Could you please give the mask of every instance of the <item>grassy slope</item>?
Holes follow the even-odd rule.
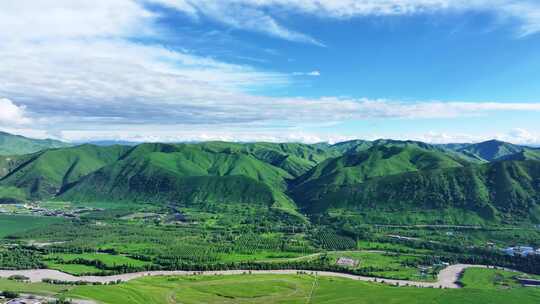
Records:
[[[101,147],[89,145],[44,151],[24,156],[0,158],[0,173],[10,172],[0,180],[0,197],[22,200],[26,196],[31,199],[46,199],[61,193],[61,199],[84,201],[129,201],[163,203],[177,203],[185,206],[228,203],[255,203],[266,206],[272,205],[294,213],[298,203],[308,211],[318,212],[335,207],[371,208],[389,210],[452,208],[471,210],[488,219],[498,219],[498,215],[509,212],[511,217],[516,214],[527,217],[529,212],[535,217],[540,218],[540,208],[533,203],[538,197],[538,184],[535,173],[526,165],[499,165],[473,166],[461,156],[442,147],[411,141],[378,140],[373,142],[355,141],[335,145],[319,144],[315,145],[293,144],[208,142],[197,144],[144,144],[134,147],[111,146]],[[525,150],[526,155],[536,155],[537,150]],[[288,194],[296,199],[296,203],[289,198]],[[338,153],[346,153],[334,158]]]
[[[95,299],[109,304],[124,303],[168,303],[172,301],[187,303],[391,303],[400,304],[423,303],[445,304],[480,303],[515,303],[528,304],[537,303],[540,298],[540,290],[515,286],[509,289],[492,289],[490,280],[484,284],[462,289],[447,290],[424,288],[393,287],[338,278],[320,277],[316,279],[312,276],[250,275],[239,276],[189,277],[164,277],[144,278],[115,286],[85,286],[75,288],[68,292],[68,296]],[[469,276],[466,271],[465,280]]]
[[[37,152],[45,149],[65,147],[69,146],[69,144],[54,140],[48,139],[43,140],[33,139],[1,132],[0,133],[0,155],[16,155],[27,154]]]
[[[0,156],[0,179],[6,175],[14,169],[32,157],[32,155],[16,155],[14,156]]]
[[[458,149],[459,152],[463,152],[471,154],[476,155],[488,161],[500,160],[521,152],[527,149],[527,148],[509,143],[494,140],[483,142],[466,146]]]
[[[358,184],[377,177],[394,175],[406,172],[413,172],[421,170],[427,170],[439,168],[447,168],[462,167],[461,163],[442,153],[413,147],[379,146],[375,146],[365,151],[354,153],[348,153],[343,156],[325,161],[298,179],[295,183],[296,184],[292,190],[292,195],[298,202],[303,203],[314,201],[323,196],[328,192],[345,186]]]
[[[248,155],[282,169],[288,172],[291,176],[296,177],[306,172],[319,163],[330,157],[334,157],[340,155],[337,151],[312,145],[293,143],[267,143],[263,142],[242,144],[222,142],[208,142],[199,144],[203,149],[214,152],[236,153],[240,153]]]
[[[380,140],[371,141],[355,140],[339,143],[326,148],[326,149],[337,152],[340,154],[352,153],[365,151],[373,147],[386,147],[417,148],[433,152],[443,153],[459,162],[483,163],[485,160],[471,153],[458,151],[450,146],[428,144],[423,142],[407,140],[401,140],[379,139]]]
[[[187,206],[208,203],[257,203],[265,205],[275,204],[286,209],[293,208],[294,204],[283,193],[286,188],[286,182],[291,176],[284,170],[242,153],[213,152],[196,145],[143,144],[134,148],[119,161],[103,168],[85,178],[61,196],[66,199],[85,200],[138,201],[176,203]]]
[[[0,181],[0,186],[9,187],[9,186],[24,189],[28,196],[35,199],[40,199],[50,197],[59,192],[62,188],[76,181],[81,177],[117,160],[127,149],[121,146],[100,147],[89,145],[83,145],[81,146],[59,149],[46,150],[27,157],[26,161],[14,169]]]
[[[509,155],[501,158],[501,160],[540,160],[540,149],[534,149],[526,148],[526,149],[518,153]]]
[[[365,181],[374,177],[397,174],[405,172],[443,168],[459,167],[462,165],[445,154],[412,147],[380,146],[375,146],[367,150],[356,153],[349,153],[340,157],[327,160],[299,179],[300,184],[318,180],[325,184],[352,184]]]
[[[537,203],[540,192],[540,162],[532,161],[524,162],[499,162],[478,166],[472,166],[414,172],[382,177],[370,180],[363,183],[341,187],[328,187],[322,190],[316,189],[313,194],[303,195],[308,199],[301,205],[313,212],[320,212],[332,207],[345,207],[360,210],[371,210],[375,209],[388,211],[457,208],[476,212],[486,219],[506,218],[512,220],[526,219],[530,216],[536,217],[533,211],[538,209]],[[534,222],[539,218],[533,218]]]

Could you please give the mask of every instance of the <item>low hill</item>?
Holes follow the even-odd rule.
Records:
[[[0,155],[19,155],[32,153],[51,148],[55,148],[66,147],[70,146],[70,144],[55,140],[49,139],[32,139],[17,135],[13,135],[5,132],[0,132]]]

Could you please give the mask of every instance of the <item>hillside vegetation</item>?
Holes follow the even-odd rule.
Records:
[[[369,141],[356,140],[337,144],[297,144],[208,142],[188,144],[143,144],[136,146],[102,146],[86,145],[48,150],[26,155],[0,158],[0,197],[3,202],[50,199],[83,202],[129,202],[218,210],[228,206],[241,205],[280,209],[297,216],[323,214],[338,209],[359,213],[378,211],[392,213],[455,210],[472,214],[487,221],[501,222],[538,222],[540,218],[540,150],[493,141],[470,145],[462,144],[438,146],[420,142],[387,140]]]
[[[48,198],[56,195],[64,188],[78,181],[81,177],[93,172],[102,167],[117,160],[127,149],[122,146],[100,147],[89,145],[83,145],[81,146],[48,150],[27,156],[7,174],[0,180],[0,186],[8,186],[24,189],[30,199],[39,199]]]
[[[0,155],[19,155],[32,153],[47,149],[54,148],[67,147],[71,145],[60,141],[49,139],[32,139],[21,136],[9,134],[10,133],[0,132]]]
[[[454,208],[475,212],[485,219],[492,220],[512,220],[528,219],[536,222],[540,220],[538,216],[538,203],[540,199],[540,162],[532,161],[523,162],[517,161],[512,161],[453,168],[419,171],[375,178],[362,183],[339,185],[330,185],[324,188],[303,189],[303,195],[295,195],[296,200],[299,205],[311,213],[320,213],[332,208],[345,208],[359,211],[376,210],[391,212],[410,211],[440,210]]]
[[[456,150],[459,152],[477,156],[483,159],[488,161],[492,161],[510,159],[518,159],[517,155],[524,154],[522,153],[529,154],[529,153],[538,155],[539,150],[534,149],[529,147],[521,146],[496,140],[492,140],[484,142],[475,144],[467,145]]]

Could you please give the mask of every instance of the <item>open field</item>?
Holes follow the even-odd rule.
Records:
[[[47,226],[52,224],[56,224],[64,222],[64,220],[60,218],[49,217],[27,216],[0,215],[0,238],[13,234],[29,230]]]
[[[140,267],[151,264],[150,263],[134,259],[124,256],[120,255],[116,255],[101,253],[86,253],[82,254],[51,254],[44,256],[45,260],[54,261],[60,261],[67,264],[71,263],[77,260],[93,261],[97,261],[103,264],[108,267],[114,267],[123,265],[133,267]]]
[[[346,278],[306,275],[246,274],[242,275],[180,276],[145,277],[117,285],[107,286],[58,286],[39,283],[20,283],[0,279],[0,290],[10,290],[46,294],[59,293],[68,297],[89,299],[108,304],[132,304],[201,303],[386,303],[402,304],[423,303],[445,304],[510,303],[536,304],[540,299],[540,289],[522,287],[510,281],[518,273],[489,269],[467,269],[462,279],[466,287],[460,289],[418,288],[410,287],[396,287],[375,283],[363,282]],[[501,272],[509,283],[505,288],[500,288],[498,276]],[[476,282],[473,286],[466,282]],[[479,277],[484,278],[477,282]]]

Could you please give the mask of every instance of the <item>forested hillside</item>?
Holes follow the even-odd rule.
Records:
[[[309,216],[339,209],[355,212],[380,211],[389,212],[439,210],[459,210],[474,214],[488,221],[527,221],[536,222],[540,220],[540,153],[535,149],[497,142],[436,146],[420,142],[387,140],[369,141],[356,140],[337,144],[297,144],[208,142],[184,144],[142,144],[135,146],[104,146],[86,145],[48,150],[20,156],[0,157],[0,197],[4,203],[39,200],[58,200],[84,202],[143,203],[166,206],[170,205],[198,208],[239,204],[277,208],[299,216],[303,213]]]
[[[535,222],[539,221],[540,183],[540,162],[534,161],[510,161],[478,165],[441,169],[418,171],[379,177],[360,183],[353,184],[331,185],[323,189],[314,188],[310,191],[305,189],[300,193],[294,196],[300,207],[311,213],[320,213],[332,208],[341,208],[360,211],[370,211],[377,210],[387,212],[417,211],[453,209],[458,209],[476,213],[481,217],[488,220],[508,220],[512,221],[529,220]]]

